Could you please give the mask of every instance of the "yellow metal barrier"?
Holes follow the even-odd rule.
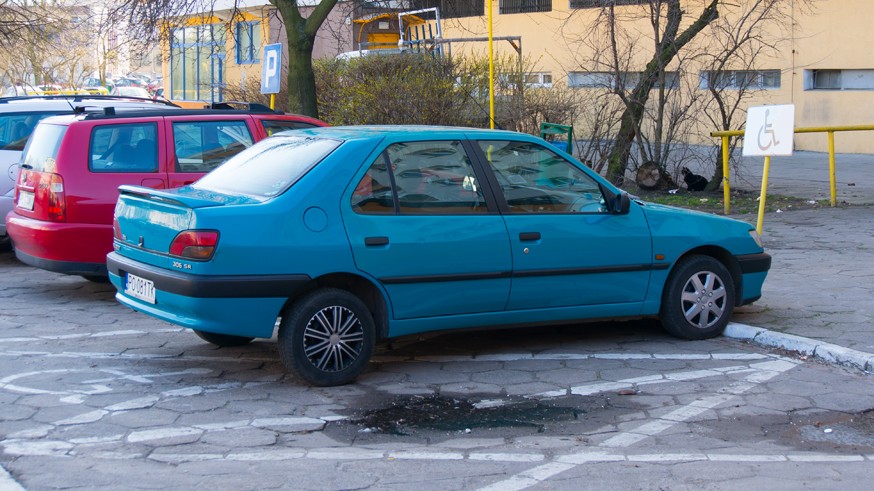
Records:
[[[830,180],[830,203],[832,207],[836,206],[836,183],[835,160],[834,132],[846,131],[874,131],[874,125],[852,125],[848,126],[814,127],[799,127],[794,129],[794,133],[827,133],[828,137],[829,170]],[[730,186],[729,145],[729,138],[743,136],[744,130],[712,131],[711,137],[720,137],[722,146],[724,205],[724,211],[726,215],[730,214]],[[763,177],[763,183],[767,182],[766,178],[770,159],[766,158],[766,166]],[[764,183],[760,198],[764,203],[766,188]],[[760,206],[760,216],[763,212],[765,206]]]

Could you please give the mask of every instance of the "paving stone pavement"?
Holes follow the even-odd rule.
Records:
[[[874,155],[837,154],[836,158],[837,194],[838,206],[804,210],[783,210],[766,214],[763,223],[763,238],[767,252],[773,256],[772,266],[764,285],[762,298],[754,304],[738,309],[733,321],[855,350],[874,358]],[[829,197],[828,154],[797,151],[794,156],[774,158],[767,192],[820,200]],[[741,189],[760,190],[761,159],[743,158],[734,187]],[[735,216],[755,225],[756,215]],[[785,339],[784,348],[794,349],[797,340]],[[874,371],[874,364],[869,364],[867,371]]]

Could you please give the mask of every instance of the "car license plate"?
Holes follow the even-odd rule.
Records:
[[[126,278],[125,289],[125,293],[131,296],[150,303],[156,304],[154,282],[137,276],[132,274],[128,273]]]
[[[24,191],[20,191],[18,199],[18,205],[20,208],[32,211],[34,206],[34,195],[32,192]]]

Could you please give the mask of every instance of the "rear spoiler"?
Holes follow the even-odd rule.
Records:
[[[182,207],[195,208],[245,203],[260,203],[255,199],[239,196],[230,196],[208,191],[195,190],[189,187],[165,190],[132,185],[123,185],[118,188],[121,196],[133,196],[147,200],[160,202]],[[185,193],[180,193],[178,189],[185,189]]]

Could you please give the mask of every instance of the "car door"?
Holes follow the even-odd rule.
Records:
[[[405,319],[501,311],[505,308],[509,294],[511,263],[507,230],[492,198],[480,185],[482,175],[469,156],[470,148],[462,138],[384,142],[376,158],[363,166],[344,196],[342,206],[347,233],[357,267],[381,283],[388,294],[394,319]]]
[[[603,188],[587,171],[542,145],[528,141],[494,140],[476,142],[479,155],[493,172],[491,176],[510,238],[513,262],[513,277],[508,310],[514,310],[601,305],[626,305],[633,312],[645,298],[653,262],[650,232],[642,211],[633,206],[628,214],[614,214],[607,209]]]

